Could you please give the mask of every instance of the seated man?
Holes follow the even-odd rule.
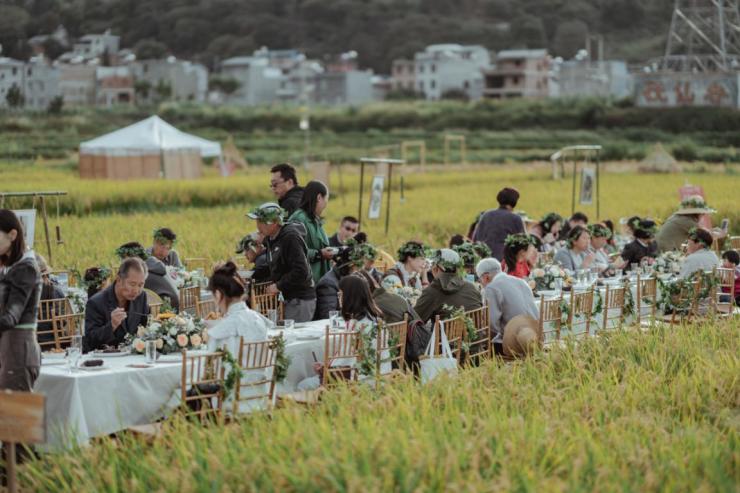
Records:
[[[177,268],[183,268],[177,251],[172,248],[177,240],[177,236],[170,228],[159,228],[154,230],[153,237],[153,246],[146,250],[147,254],[154,257],[159,260],[165,265]]]
[[[351,216],[346,216],[341,219],[339,230],[334,235],[329,238],[329,246],[334,247],[340,247],[344,245],[348,239],[352,238],[358,233],[359,221],[355,218]]]
[[[114,283],[98,293],[87,301],[85,316],[85,324],[84,347],[85,352],[101,348],[106,345],[116,346],[123,342],[126,334],[136,334],[138,327],[147,324],[149,309],[146,295],[143,290],[147,274],[146,264],[139,258],[133,257],[124,259],[120,266]]]
[[[510,320],[519,315],[528,315],[538,320],[539,312],[535,303],[532,291],[527,283],[522,279],[502,273],[500,264],[495,258],[485,258],[476,265],[476,272],[481,283],[484,287],[484,292],[489,308],[491,329],[495,354],[503,355],[503,329]]]
[[[173,309],[179,310],[179,292],[173,278],[168,275],[166,265],[159,259],[146,253],[141,244],[137,242],[129,242],[119,247],[116,251],[116,253],[122,261],[127,258],[139,258],[145,262],[148,270],[148,274],[144,288],[152,291],[163,299],[167,299]]]
[[[710,232],[703,228],[693,228],[689,233],[688,238],[687,255],[682,263],[679,277],[683,279],[688,279],[696,272],[709,272],[721,265],[715,253],[711,249],[713,238]]]
[[[434,280],[422,292],[415,306],[415,311],[423,322],[431,320],[437,315],[443,315],[442,306],[447,305],[456,308],[462,306],[466,312],[482,307],[482,296],[475,285],[461,278],[462,266],[462,261],[458,253],[449,249],[436,250],[432,263],[432,273]]]
[[[409,302],[399,295],[388,291],[378,283],[376,279],[368,272],[364,270],[360,270],[353,274],[354,275],[363,277],[370,287],[374,301],[381,311],[384,322],[391,324],[403,321],[405,315],[407,318],[408,322],[420,319]]]
[[[729,302],[730,297],[734,298],[736,304],[740,307],[740,254],[734,250],[727,250],[722,255],[722,268],[732,269],[734,272],[734,287],[727,291],[728,295],[723,298],[723,302]]]

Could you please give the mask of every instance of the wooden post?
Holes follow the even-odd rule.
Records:
[[[360,175],[359,194],[359,206],[358,215],[357,220],[358,218],[358,231],[361,231],[362,221],[362,206],[363,196],[364,176],[364,172],[365,162],[361,160],[361,171]]]
[[[8,491],[14,493],[18,491],[16,475],[16,443],[43,443],[46,439],[45,404],[45,396],[28,392],[14,392],[6,390],[0,392],[0,439],[4,444],[6,451],[6,464]]]
[[[385,229],[385,235],[387,236],[389,228],[389,222],[391,202],[392,175],[393,163],[389,163],[388,174],[387,202],[386,214]]]
[[[576,185],[577,163],[577,154],[574,154],[573,161],[573,167],[572,190],[572,201],[571,216],[575,213],[576,192]]]
[[[42,214],[44,226],[45,238],[47,248],[48,256],[48,264],[53,265],[52,253],[50,239],[49,235],[48,220],[45,197],[41,194],[40,199],[42,210]]]

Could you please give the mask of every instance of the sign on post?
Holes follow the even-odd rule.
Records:
[[[375,175],[373,181],[369,208],[368,211],[368,219],[377,219],[380,217],[385,176],[381,175]]]

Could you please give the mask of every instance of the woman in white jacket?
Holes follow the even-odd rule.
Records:
[[[209,289],[213,294],[220,313],[224,315],[213,327],[208,330],[208,351],[217,351],[225,348],[238,359],[241,340],[248,342],[259,342],[267,340],[267,332],[269,321],[260,314],[250,309],[242,299],[245,292],[245,284],[237,272],[237,266],[230,261],[215,268],[209,282]],[[258,381],[265,378],[265,372],[260,369],[244,373],[241,382]],[[257,408],[265,407],[263,400],[255,400],[240,404],[239,412],[245,412]],[[265,386],[253,387],[243,387],[242,393],[250,393],[255,395],[267,393],[267,383]]]

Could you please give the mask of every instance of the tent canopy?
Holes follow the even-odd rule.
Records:
[[[212,157],[221,155],[221,144],[182,132],[155,115],[126,127],[80,144],[80,154],[97,155],[117,155],[121,156],[132,155],[156,154],[166,151],[197,150],[202,157]]]

